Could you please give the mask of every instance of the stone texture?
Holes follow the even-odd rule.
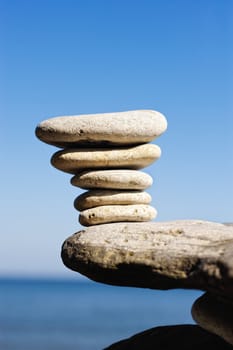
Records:
[[[161,150],[157,145],[151,144],[144,144],[139,146],[119,148],[109,148],[95,149],[91,148],[67,149],[57,152],[51,157],[51,162],[54,167],[65,172],[74,174],[83,169],[101,169],[116,168],[139,169],[149,166],[151,164],[159,158],[161,154]]]
[[[143,190],[151,186],[153,182],[153,180],[151,176],[141,171],[133,170],[118,169],[116,170],[106,170],[86,171],[76,175],[71,179],[71,184],[79,187],[85,189],[92,189],[90,188],[99,189],[111,189],[134,190]]]
[[[62,258],[65,265],[71,269],[79,272],[96,281],[115,285],[132,286],[156,289],[187,288],[211,291],[219,294],[232,296],[233,292],[233,228],[222,224],[197,220],[191,221],[181,221],[141,223],[120,223],[99,225],[90,227],[75,234],[66,240],[62,248]]]
[[[156,327],[137,334],[127,339],[120,341],[104,349],[106,350],[176,350],[174,349],[183,350],[232,350],[232,346],[214,334],[210,333],[195,325],[178,325],[174,326],[168,326]]]
[[[151,201],[151,195],[146,192],[141,191],[107,190],[91,190],[82,194],[76,198],[74,202],[74,206],[77,210],[81,211],[87,209],[100,206],[109,205],[120,205],[143,204],[149,204]]]
[[[226,298],[222,298],[207,293],[197,299],[192,308],[192,314],[195,321],[203,328],[221,337],[226,341],[233,345],[233,294],[232,299],[227,300]]]
[[[80,224],[84,226],[88,226],[106,223],[119,222],[142,222],[149,221],[155,218],[157,214],[156,210],[150,205],[141,204],[139,205],[111,205],[101,206],[89,209],[83,210],[85,211],[80,212],[79,219]]]
[[[135,111],[86,115],[72,116],[67,116],[51,118],[40,123],[36,129],[36,134],[39,139],[49,144],[55,145],[62,148],[80,145],[98,145],[102,146],[103,144],[110,145],[122,145],[146,143],[151,141],[157,137],[165,131],[167,127],[167,122],[165,118],[161,113],[151,110],[137,110]]]

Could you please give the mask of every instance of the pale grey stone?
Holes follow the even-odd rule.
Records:
[[[117,168],[140,169],[148,166],[158,159],[161,154],[161,150],[157,145],[151,144],[145,144],[137,146],[120,148],[101,148],[95,149],[91,148],[67,149],[57,152],[51,157],[51,162],[54,167],[65,172],[74,174],[83,169],[100,169]]]
[[[133,205],[110,205],[100,206],[93,208],[87,209],[81,212],[79,216],[79,222],[84,226],[88,226],[107,223],[118,222],[142,222],[149,221],[153,219],[157,216],[157,211],[152,206],[144,204],[135,204]]]
[[[224,295],[233,295],[233,228],[222,224],[195,220],[193,221],[181,221],[140,223],[118,223],[93,226],[79,232],[67,239],[62,248],[62,257],[66,266],[85,275],[94,280],[109,284],[160,289],[183,288],[195,288],[213,292]]]
[[[142,191],[112,190],[91,190],[82,194],[76,198],[74,202],[74,206],[77,210],[81,211],[87,209],[99,206],[110,205],[119,205],[142,204],[149,204],[152,199],[149,193]]]
[[[143,190],[151,186],[153,182],[153,180],[151,176],[144,172],[135,170],[118,169],[114,170],[100,170],[86,171],[76,175],[71,179],[71,184],[78,187],[85,189],[92,189],[90,188],[99,189],[112,189],[135,190]]]
[[[49,144],[55,145],[59,147],[67,147],[79,145],[89,145],[87,144],[100,145],[107,144],[122,145],[146,143],[151,141],[163,133],[167,127],[167,123],[166,119],[161,113],[151,110],[136,110],[134,111],[120,112],[114,113],[92,114],[87,115],[55,117],[46,120],[40,123],[36,129],[36,134],[39,139]]]
[[[233,294],[232,299],[228,299],[207,293],[197,299],[192,308],[192,315],[195,321],[203,328],[221,337],[226,341],[232,345],[233,345]]]

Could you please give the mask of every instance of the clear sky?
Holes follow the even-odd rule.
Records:
[[[154,109],[163,113],[168,119],[168,131],[155,141],[162,149],[162,156],[160,160],[145,170],[154,177],[154,185],[149,191],[153,197],[153,204],[159,212],[157,220],[200,219],[221,222],[233,221],[233,104],[232,100],[233,82],[233,2],[229,0],[44,0],[0,0],[0,96],[1,188],[0,204],[1,218],[0,275],[15,276],[59,276],[70,277],[76,274],[63,267],[60,257],[60,247],[65,238],[80,229],[78,214],[73,207],[73,199],[82,192],[69,184],[70,175],[58,171],[50,166],[50,157],[57,149],[38,141],[34,135],[34,129],[39,122],[52,116],[122,111],[138,109]]]

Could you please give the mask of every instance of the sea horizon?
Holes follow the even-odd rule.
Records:
[[[178,290],[162,291],[138,288],[112,286],[94,282],[84,278],[68,278],[53,276],[35,277],[31,278],[19,276],[12,277],[0,276],[0,350],[67,350],[73,348],[77,350],[96,350],[103,349],[111,344],[150,328],[158,326],[181,324],[194,324],[190,311],[193,301],[203,293],[193,290]]]

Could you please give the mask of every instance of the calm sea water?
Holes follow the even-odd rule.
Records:
[[[157,291],[132,288],[114,287],[92,282],[80,281],[46,280],[0,280],[0,350],[9,350],[99,350],[113,343],[146,329],[161,325],[184,324],[193,323],[190,313],[190,309],[193,302],[201,293],[197,291],[186,291],[182,290],[168,291]]]

